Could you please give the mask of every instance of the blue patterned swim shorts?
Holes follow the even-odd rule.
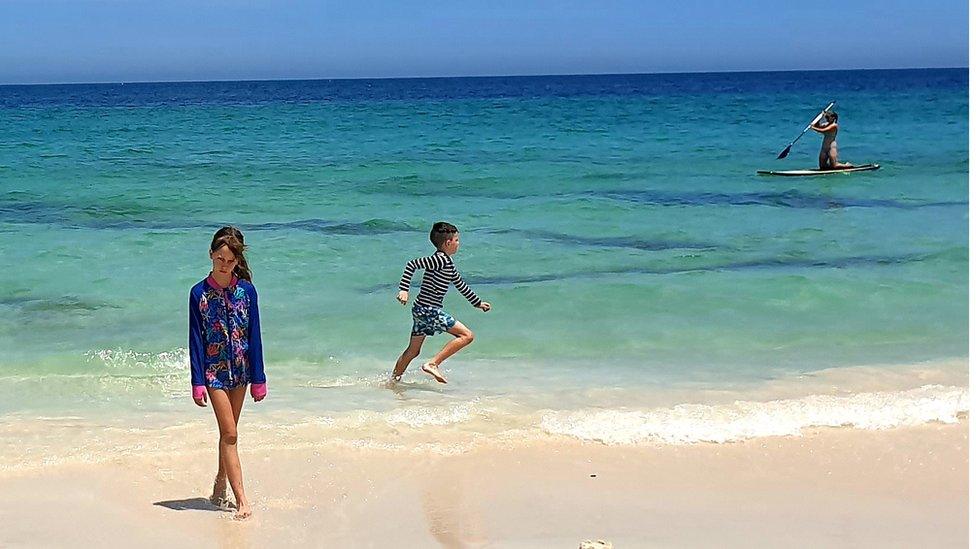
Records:
[[[422,335],[431,336],[447,331],[456,324],[456,320],[450,315],[440,308],[421,305],[414,305],[412,309],[413,321],[412,336],[418,336]]]

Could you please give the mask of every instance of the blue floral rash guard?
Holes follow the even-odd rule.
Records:
[[[189,300],[189,351],[191,371],[191,385],[220,389],[230,389],[249,384],[261,384],[266,383],[262,353],[257,293],[250,281],[234,278],[226,288],[220,288],[211,276],[191,288]]]

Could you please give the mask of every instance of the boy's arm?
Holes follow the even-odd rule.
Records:
[[[420,259],[414,259],[407,262],[398,287],[400,291],[409,291],[411,280],[415,271],[419,266]]]
[[[440,266],[435,255],[413,259],[407,262],[398,286],[400,291],[409,291],[412,277],[417,268],[422,268],[426,270],[432,270]]]
[[[481,307],[482,301],[467,285],[463,280],[458,272],[455,270],[454,276],[452,281],[455,286],[461,295],[467,299],[474,307]]]

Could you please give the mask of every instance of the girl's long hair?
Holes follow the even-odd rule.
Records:
[[[231,226],[226,226],[219,229],[214,235],[210,247],[211,254],[226,245],[234,255],[238,262],[234,270],[234,274],[237,278],[246,280],[250,282],[253,278],[245,256],[246,247],[244,243],[244,237],[242,233],[238,228]]]

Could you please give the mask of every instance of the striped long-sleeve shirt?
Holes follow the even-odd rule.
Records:
[[[443,304],[443,300],[451,284],[475,307],[479,307],[482,301],[466,284],[461,277],[449,255],[439,250],[430,256],[419,258],[408,261],[399,284],[399,290],[409,292],[411,280],[416,269],[421,268],[425,270],[422,281],[420,292],[415,302],[419,305],[441,308]]]

